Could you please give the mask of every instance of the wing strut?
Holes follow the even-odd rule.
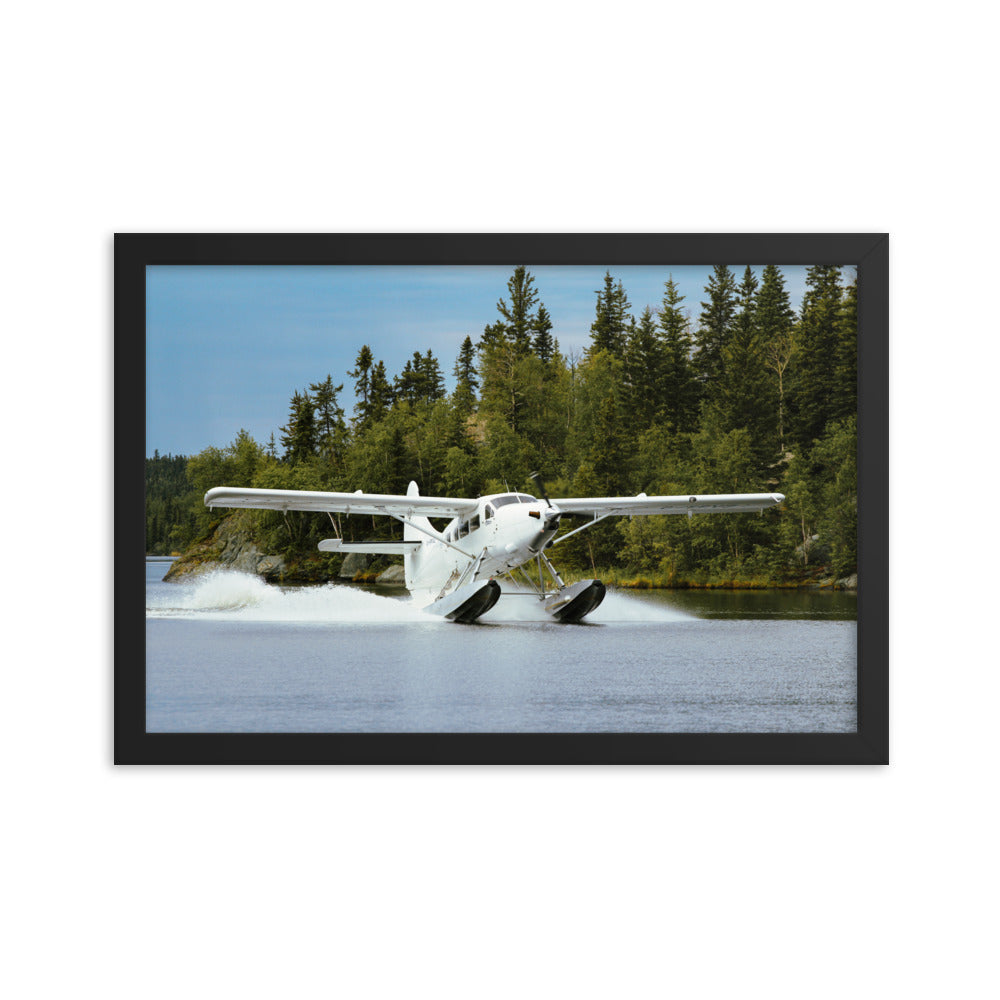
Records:
[[[449,542],[442,536],[427,530],[426,528],[400,515],[390,512],[390,516],[400,521],[404,526],[408,526],[425,534],[432,539],[441,543],[453,549],[474,562],[475,557]]]
[[[599,516],[595,514],[592,520],[578,528],[554,539],[550,544],[556,545],[579,532],[591,527],[597,523],[614,514],[608,513]]]

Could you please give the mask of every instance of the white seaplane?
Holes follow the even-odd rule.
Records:
[[[219,487],[208,490],[203,501],[210,508],[255,508],[282,511],[313,511],[333,513],[391,516],[403,523],[403,541],[345,542],[340,536],[319,542],[321,552],[403,554],[405,586],[425,609],[457,622],[473,622],[492,608],[502,593],[497,577],[507,578],[512,588],[504,593],[534,593],[546,611],[560,622],[578,622],[601,604],[606,586],[596,578],[566,585],[543,551],[613,515],[633,515],[757,512],[781,503],[785,497],[779,493],[683,496],[651,496],[549,499],[539,474],[530,475],[542,499],[515,491],[470,499],[421,496],[416,483],[411,481],[406,495],[394,495]],[[582,526],[556,537],[563,515],[590,517]],[[452,518],[441,532],[432,526],[429,517]],[[535,562],[537,582],[524,568]],[[528,586],[527,592],[514,576],[515,570]]]

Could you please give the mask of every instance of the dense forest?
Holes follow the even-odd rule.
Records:
[[[665,279],[661,303],[635,314],[623,284],[608,271],[597,294],[589,346],[581,353],[563,354],[534,276],[523,265],[514,268],[503,297],[477,339],[466,335],[453,362],[454,390],[448,393],[441,363],[430,350],[418,352],[392,377],[369,345],[359,345],[348,389],[330,374],[291,395],[286,424],[262,444],[241,430],[233,442],[190,457],[155,455],[146,461],[146,534],[148,554],[176,553],[209,533],[225,513],[205,509],[201,497],[213,486],[403,493],[412,478],[424,494],[473,496],[512,488],[531,492],[530,471],[541,470],[552,497],[780,491],[787,497],[781,508],[754,514],[612,518],[558,546],[558,566],[625,583],[637,579],[659,586],[722,584],[783,584],[842,579],[856,573],[857,293],[854,272],[826,265],[808,268],[804,301],[794,310],[780,268],[767,264],[758,279],[752,270],[718,265],[712,270],[695,320],[671,276]],[[263,550],[293,558],[325,560],[331,573],[338,557],[317,555],[316,542],[332,533],[328,518],[319,514],[255,512],[253,524]],[[400,526],[388,518],[340,518],[346,538],[390,537]],[[582,524],[564,516],[563,532]]]

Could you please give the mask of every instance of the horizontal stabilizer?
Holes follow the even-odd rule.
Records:
[[[339,539],[324,539],[319,542],[318,547],[319,551],[330,552],[361,553],[380,555],[404,555],[412,552],[423,544],[419,541],[367,542],[355,543],[347,543]]]

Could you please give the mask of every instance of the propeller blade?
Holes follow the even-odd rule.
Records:
[[[537,490],[548,506],[551,507],[552,505],[550,501],[543,481],[539,472],[535,471],[529,475],[529,479],[534,482]]]

